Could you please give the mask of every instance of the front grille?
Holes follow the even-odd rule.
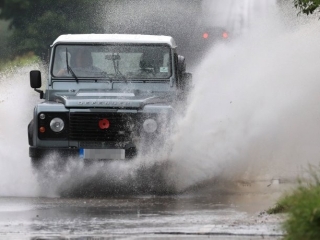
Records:
[[[139,124],[138,114],[130,113],[70,113],[69,130],[69,139],[79,141],[91,141],[114,142],[122,142],[127,141],[131,138],[133,134],[137,134],[139,129],[138,122]],[[110,124],[109,128],[105,129],[101,129],[99,126],[99,120],[107,119]]]

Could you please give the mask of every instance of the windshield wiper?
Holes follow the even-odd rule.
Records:
[[[71,74],[75,79],[78,84],[78,79],[71,67],[69,66],[68,59],[68,51],[66,47],[66,62],[68,75],[70,71],[71,73]]]
[[[121,59],[120,55],[118,54],[120,53],[114,54],[116,53],[112,53],[112,59],[115,73],[115,77],[119,79],[120,80],[124,80],[126,82],[127,80],[125,76],[120,72],[119,67],[119,63]]]

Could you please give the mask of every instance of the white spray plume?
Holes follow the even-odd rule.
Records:
[[[319,106],[320,72],[320,45],[319,21],[315,19],[296,21],[296,14],[289,14],[292,25],[284,24],[288,19],[274,9],[264,18],[251,19],[254,23],[248,31],[240,37],[229,42],[216,45],[207,55],[205,59],[195,72],[194,77],[195,86],[185,118],[181,121],[179,130],[174,140],[175,144],[171,158],[173,165],[172,178],[176,179],[178,189],[184,189],[200,182],[213,178],[241,179],[256,180],[278,178],[295,178],[301,169],[309,163],[318,164],[320,160],[320,110]]]
[[[0,122],[1,120],[0,129],[0,196],[33,196],[37,194],[37,183],[32,173],[28,153],[28,146],[27,127],[32,117],[33,111],[33,107],[39,98],[39,94],[32,92],[29,82],[29,75],[30,67],[17,68],[19,67],[3,72],[0,76],[0,87],[1,91],[0,100]]]

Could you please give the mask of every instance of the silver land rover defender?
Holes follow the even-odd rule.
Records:
[[[57,38],[52,45],[46,91],[39,90],[42,84],[40,71],[35,70],[30,72],[30,85],[45,100],[35,106],[33,118],[28,127],[29,153],[33,165],[38,166],[47,155],[55,153],[65,159],[69,156],[77,156],[84,159],[129,159],[159,139],[170,126],[178,105],[185,100],[191,81],[191,74],[186,72],[184,57],[177,55],[176,44],[173,38],[168,36],[134,35],[118,34],[75,34],[73,35],[62,35]]]

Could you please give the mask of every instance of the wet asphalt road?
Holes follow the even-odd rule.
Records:
[[[0,198],[0,239],[79,239],[83,240],[96,239],[147,239],[151,238],[160,239],[174,238],[183,239],[280,239],[283,233],[280,226],[284,216],[271,216],[262,212],[272,205],[282,191],[282,185],[277,183],[268,187],[267,181],[257,184],[236,183],[229,186],[225,185],[219,190],[210,191],[211,186],[179,195],[163,196],[134,196],[126,197],[116,196],[98,199],[75,198],[20,198],[12,197]]]

